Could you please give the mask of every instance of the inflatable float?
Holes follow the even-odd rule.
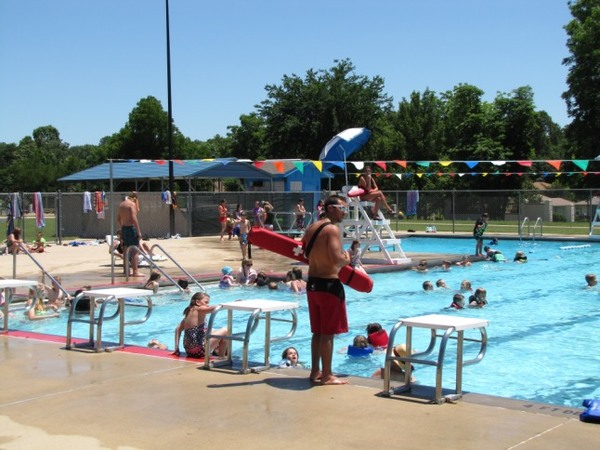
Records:
[[[248,236],[249,243],[256,246],[293,259],[308,264],[308,261],[304,255],[304,251],[302,243],[291,238],[263,228],[253,227]],[[338,274],[340,281],[344,284],[358,291],[367,293],[372,291],[373,285],[372,279],[365,273],[349,265],[341,268]]]
[[[581,405],[585,407],[585,411],[580,414],[580,420],[585,422],[600,423],[600,399],[585,399]]]

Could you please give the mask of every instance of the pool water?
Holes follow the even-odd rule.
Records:
[[[599,273],[600,244],[568,249],[574,243],[501,241],[495,248],[506,254],[507,263],[480,262],[468,267],[454,266],[448,271],[433,267],[426,273],[407,271],[373,275],[374,289],[369,295],[346,289],[350,332],[336,337],[333,366],[335,372],[367,377],[383,365],[384,353],[375,353],[365,358],[348,357],[344,350],[358,334],[364,334],[367,323],[378,322],[389,332],[399,319],[427,314],[455,314],[466,317],[483,318],[489,320],[487,352],[481,363],[465,367],[463,373],[463,390],[472,392],[573,407],[579,407],[583,398],[600,398],[600,355],[594,348],[600,337],[600,297],[598,288],[585,289],[584,275],[590,272]],[[271,364],[278,364],[283,349],[291,345],[298,349],[301,363],[310,364],[310,333],[305,295],[295,295],[285,290],[271,291],[259,288],[235,288],[223,291],[214,286],[207,286],[213,304],[241,299],[258,298],[276,300],[297,301],[300,305],[298,331],[289,341],[272,343]],[[145,346],[150,339],[158,339],[173,348],[173,329],[182,318],[182,312],[189,302],[189,296],[157,295],[152,316],[146,324],[126,328],[126,343]],[[474,253],[473,239],[411,238],[402,241],[405,252],[436,252],[466,254]],[[473,288],[485,287],[489,304],[483,309],[447,310],[463,279],[471,280]],[[18,314],[10,322],[10,328],[65,335],[67,313],[60,318],[30,323]],[[453,388],[455,379],[455,341],[449,341],[444,369],[444,387]],[[263,361],[263,329],[260,325],[250,343],[250,361]],[[415,376],[420,384],[435,386],[435,367],[416,365]],[[429,330],[414,329],[413,348],[424,350],[429,342]],[[450,288],[424,292],[422,282],[429,279],[433,284],[442,277]],[[104,340],[116,341],[117,322],[105,323]],[[235,312],[234,331],[244,330],[248,314]],[[517,250],[524,250],[530,260],[524,264],[512,263],[512,257]],[[476,344],[465,343],[465,360],[475,357],[479,348]],[[290,326],[274,322],[271,336],[286,334]],[[74,324],[74,336],[87,338],[88,328],[84,325]],[[216,326],[225,326],[227,313],[219,313]],[[234,356],[241,356],[240,344],[234,343]],[[401,343],[404,338],[403,328],[397,335],[395,343]],[[475,330],[466,332],[466,337],[477,337],[479,333]]]

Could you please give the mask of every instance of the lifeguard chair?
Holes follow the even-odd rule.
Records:
[[[373,206],[373,202],[362,201],[353,186],[345,186],[342,190],[342,194],[347,200],[349,211],[342,224],[344,245],[351,245],[353,240],[358,240],[361,245],[361,258],[363,263],[395,265],[399,264],[410,263],[411,259],[407,258],[401,246],[401,239],[397,238],[390,227],[390,220],[386,219],[381,211],[372,219],[364,208]]]

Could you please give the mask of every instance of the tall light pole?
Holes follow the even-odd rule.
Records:
[[[171,84],[171,74],[170,51],[169,1],[165,0],[166,12],[166,33],[167,55],[167,74],[168,104],[168,148],[169,170],[169,190],[172,196],[174,193],[174,179],[173,150],[172,107]],[[169,224],[170,236],[175,236],[175,213],[174,206],[172,203],[169,208]]]

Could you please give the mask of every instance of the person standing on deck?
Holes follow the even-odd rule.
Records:
[[[476,241],[476,248],[475,255],[478,256],[483,255],[483,235],[487,227],[488,223],[487,224],[488,214],[484,212],[481,217],[476,221],[473,230],[473,234]]]
[[[302,240],[305,254],[309,261],[307,289],[307,297],[312,336],[311,343],[312,364],[310,375],[310,381],[324,385],[334,385],[347,384],[347,380],[341,380],[332,374],[333,339],[335,334],[347,333],[348,329],[344,288],[338,277],[340,268],[350,263],[350,255],[343,249],[340,231],[336,224],[342,223],[347,211],[346,201],[342,196],[332,195],[324,202],[324,217],[309,226]]]
[[[123,255],[127,255],[127,249],[131,246],[139,246],[140,239],[142,234],[137,217],[138,210],[137,197],[137,193],[133,190],[124,201],[121,202],[118,208],[118,212],[117,221],[121,229],[123,241]],[[133,254],[131,258],[132,276],[135,277],[143,276],[138,273],[138,254]]]

